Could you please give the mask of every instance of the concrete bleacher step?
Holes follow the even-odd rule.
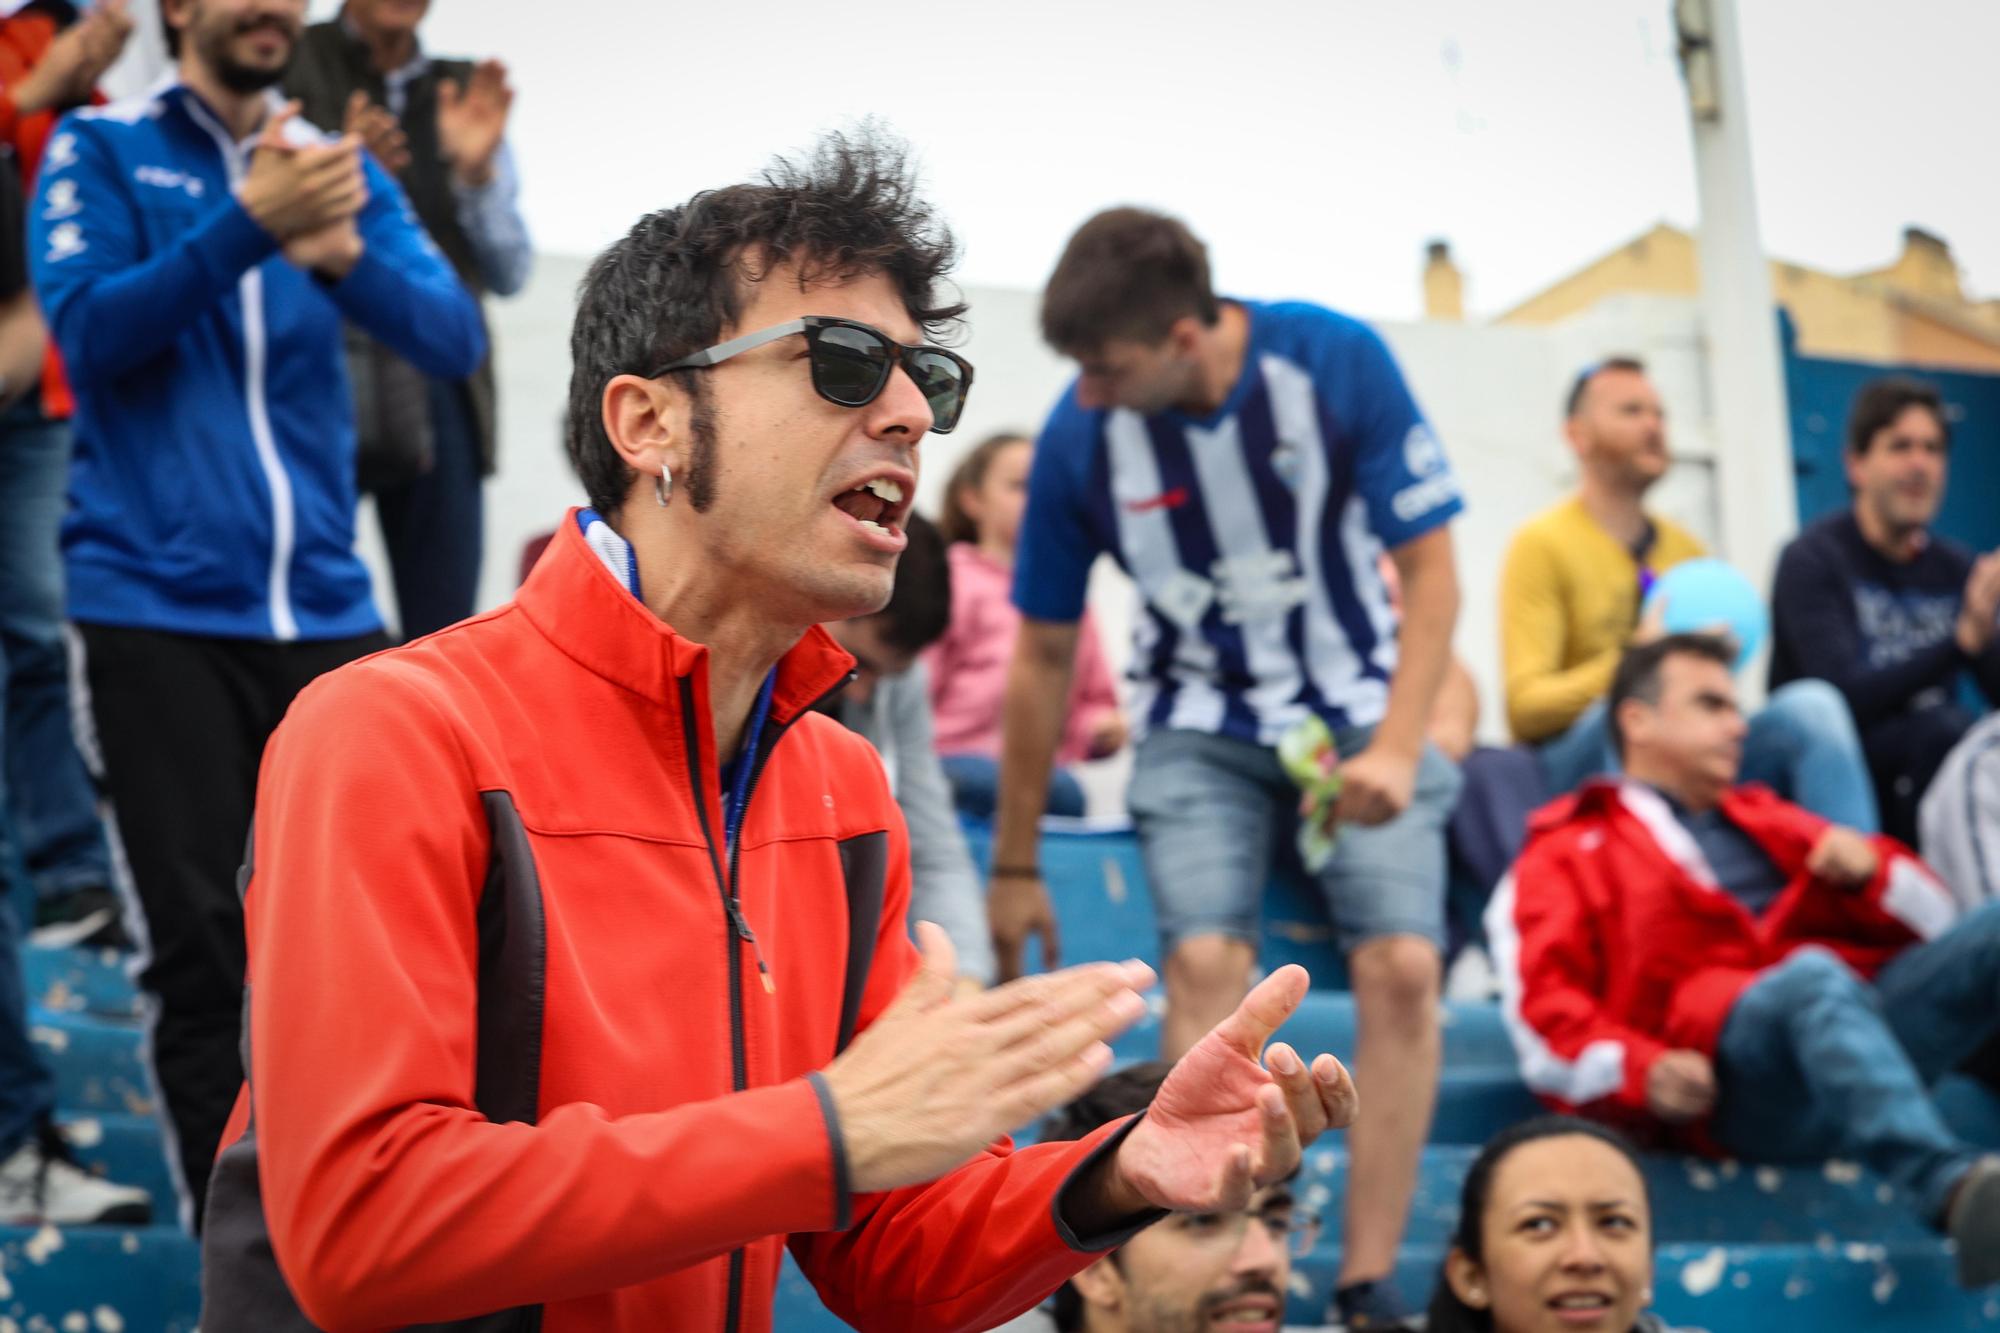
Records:
[[[1656,1255],[1654,1307],[1672,1324],[1699,1327],[1710,1333],[1818,1333],[1845,1330],[1882,1330],[1897,1333],[1950,1333],[1991,1328],[2000,1321],[2000,1292],[1966,1292],[1955,1286],[1949,1249],[1936,1239],[1886,1242],[1754,1245],[1667,1244]],[[1324,1322],[1339,1263],[1338,1249],[1323,1243],[1295,1263],[1287,1314],[1288,1324],[1317,1325]],[[781,1276],[773,1326],[789,1333],[836,1333],[850,1327],[824,1309],[808,1282],[787,1257]],[[1393,1280],[1411,1302],[1426,1302],[1440,1270],[1444,1252],[1441,1244],[1406,1245]]]
[[[39,1046],[56,1075],[58,1109],[68,1113],[111,1113],[148,1116],[156,1109],[143,1057],[143,1031],[137,1023],[99,1017],[84,1013],[56,1013],[32,1008],[29,1018],[29,1037]]]
[[[173,1226],[156,1225],[148,1227],[0,1228],[0,1329],[74,1333],[196,1333],[200,1305],[197,1243]]]
[[[175,1189],[166,1162],[160,1124],[156,1117],[114,1113],[58,1116],[58,1124],[70,1144],[79,1163],[87,1169],[117,1183],[146,1189],[153,1196],[156,1221],[171,1221],[175,1206]]]
[[[1653,1209],[1654,1235],[1660,1243],[1755,1244],[1820,1244],[1823,1240],[1865,1237],[1872,1241],[1922,1243],[1933,1239],[1899,1194],[1875,1177],[1846,1162],[1792,1168],[1758,1167],[1663,1154],[1648,1154],[1644,1163]],[[1444,1245],[1455,1225],[1463,1180],[1478,1150],[1471,1145],[1430,1145],[1424,1150],[1406,1236],[1410,1244]],[[1317,1147],[1309,1152],[1296,1185],[1300,1204],[1320,1217],[1322,1244],[1339,1244],[1349,1160],[1343,1148]]]
[[[1063,956],[1069,962],[1137,957],[1159,966],[1158,932],[1136,839],[1129,828],[1084,829],[1058,819],[1043,827],[1040,860],[1056,912]],[[1270,967],[1296,961],[1309,968],[1315,987],[1345,988],[1347,974],[1315,889],[1303,882],[1296,868],[1280,864],[1267,890],[1264,904],[1262,957]],[[991,830],[982,821],[968,820],[964,824],[969,848],[983,875],[990,862]],[[1042,967],[1038,941],[1029,942],[1027,967],[1033,971]]]
[[[1444,1067],[1454,1070],[1515,1070],[1517,1061],[1496,1004],[1445,1002],[1441,1007]],[[1352,993],[1314,989],[1276,1035],[1310,1058],[1321,1052],[1331,1052],[1352,1066],[1359,1023]],[[1121,1061],[1151,1059],[1157,1054],[1165,999],[1157,988],[1149,997],[1149,1012],[1113,1043],[1114,1052]]]
[[[126,970],[131,956],[117,951],[70,948],[55,949],[28,947],[23,950],[25,988],[31,1005],[53,1013],[77,1013],[122,1020],[135,1020],[141,1015],[138,994]]]

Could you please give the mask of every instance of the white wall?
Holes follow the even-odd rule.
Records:
[[[1666,401],[1677,464],[1655,498],[1660,509],[1713,544],[1718,534],[1709,401],[1700,365],[1699,320],[1692,300],[1625,296],[1605,301],[1587,315],[1553,329],[1394,322],[1380,326],[1461,474],[1470,505],[1455,530],[1464,600],[1456,646],[1482,687],[1485,735],[1501,735],[1496,598],[1499,563],[1509,535],[1522,520],[1554,500],[1573,482],[1573,466],[1559,435],[1560,404],[1578,368],[1616,352],[1645,358]],[[582,498],[563,453],[559,426],[568,382],[567,337],[575,289],[588,262],[580,257],[544,255],[521,296],[491,304],[500,366],[502,428],[501,471],[488,487],[488,546],[481,606],[496,605],[511,595],[521,546]],[[996,429],[1035,428],[1068,379],[1064,365],[1043,347],[1036,332],[1037,293],[970,288],[971,315],[962,349],[977,367],[976,387],[958,431],[925,441],[919,501],[933,514],[944,480],[963,451]],[[1129,584],[1105,561],[1093,590],[1093,605],[1105,623],[1109,650],[1122,663],[1130,619]],[[380,551],[370,516],[364,515],[362,548],[376,570],[385,608],[391,600],[379,579]]]

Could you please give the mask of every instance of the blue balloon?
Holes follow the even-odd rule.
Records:
[[[1669,633],[1703,632],[1725,627],[1739,648],[1735,667],[1738,671],[1756,655],[1769,629],[1769,614],[1762,598],[1746,577],[1722,559],[1702,558],[1677,564],[1657,580],[1643,607],[1642,615],[1651,614],[1656,605],[1665,599],[1664,626]]]

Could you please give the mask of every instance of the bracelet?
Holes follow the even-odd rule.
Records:
[[[1039,867],[1034,865],[1017,865],[1007,866],[994,866],[989,875],[991,879],[1015,878],[1038,879],[1043,877]]]

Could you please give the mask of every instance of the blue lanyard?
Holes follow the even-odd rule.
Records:
[[[725,851],[735,844],[748,792],[750,777],[754,770],[757,745],[767,721],[777,673],[775,667],[767,676],[754,707],[743,745],[736,762],[733,786],[724,811],[725,835]]]

